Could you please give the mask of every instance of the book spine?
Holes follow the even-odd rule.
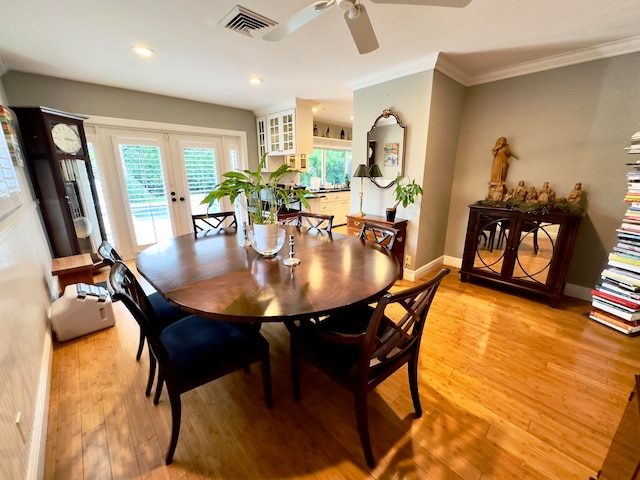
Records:
[[[625,334],[630,334],[640,332],[640,326],[634,326],[627,323],[618,319],[608,317],[603,315],[595,309],[592,309],[589,315],[590,318]]]
[[[599,297],[624,306],[628,308],[636,309],[640,309],[640,303],[635,302],[629,299],[626,299],[621,296],[598,289],[594,289],[592,292],[592,296]]]
[[[611,304],[601,300],[594,298],[592,300],[592,306],[599,309],[609,313],[621,319],[631,322],[640,319],[640,312],[633,313],[621,310],[620,308],[616,307]]]

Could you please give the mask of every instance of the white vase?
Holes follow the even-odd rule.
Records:
[[[267,257],[273,256],[283,247],[286,231],[277,224],[254,224],[253,229],[248,232],[249,239],[252,246],[260,255]]]

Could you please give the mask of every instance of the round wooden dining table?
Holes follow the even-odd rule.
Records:
[[[263,322],[292,320],[336,313],[347,307],[376,301],[393,285],[399,275],[400,269],[397,259],[387,250],[355,237],[321,230],[282,226],[287,232],[287,240],[293,234],[295,257],[301,260],[298,266],[288,267],[283,262],[289,255],[288,241],[275,258],[263,258],[249,246],[240,246],[234,230],[220,229],[219,233],[198,237],[190,234],[157,243],[139,254],[136,260],[137,271],[168,301],[186,311],[215,319],[243,322]]]

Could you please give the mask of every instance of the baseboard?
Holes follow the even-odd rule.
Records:
[[[44,478],[45,459],[48,418],[48,411],[50,396],[52,357],[53,350],[51,325],[47,317],[47,330],[45,337],[43,349],[43,353],[34,419],[34,425],[32,435],[32,439],[29,457],[28,469],[26,478],[29,480],[38,480]]]
[[[441,264],[460,269],[462,264],[462,259],[460,258],[448,256],[443,256],[414,271],[405,269],[404,271],[403,278],[412,281],[426,274],[427,272]],[[581,286],[572,284],[566,284],[563,294],[569,297],[575,298],[586,301],[591,301],[591,288]]]
[[[415,270],[404,268],[403,273],[403,279],[410,281],[414,281],[426,275],[430,271],[441,266],[445,261],[446,257],[442,256]]]

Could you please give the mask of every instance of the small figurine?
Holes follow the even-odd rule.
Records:
[[[571,203],[579,205],[581,203],[582,199],[582,183],[576,183],[574,188],[571,192],[567,200],[570,204]]]
[[[340,133],[340,139],[343,140],[345,139],[345,133],[343,128]]]
[[[538,194],[536,188],[532,186],[529,190],[526,197],[526,202],[531,203],[537,202],[538,198]]]
[[[545,204],[551,201],[555,200],[555,193],[549,186],[549,182],[544,182],[543,186],[538,197],[538,202],[541,203]]]
[[[502,200],[504,202],[506,202],[510,200],[514,197],[514,189],[512,188],[506,193]]]
[[[524,201],[526,197],[527,193],[527,189],[523,180],[520,180],[516,189],[514,195],[515,200],[522,201]]]

